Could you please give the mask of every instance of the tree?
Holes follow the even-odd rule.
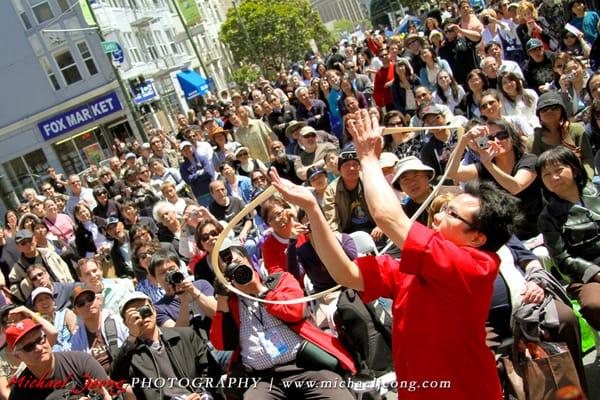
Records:
[[[228,10],[226,20],[221,26],[220,39],[229,46],[236,61],[259,65],[264,73],[270,77],[293,61],[301,60],[310,48],[308,40],[313,39],[320,44],[326,43],[330,44],[334,42],[331,34],[325,27],[318,13],[311,6],[307,0],[244,0],[237,8],[233,7]]]
[[[244,64],[234,68],[230,77],[242,90],[248,90],[248,84],[258,81],[261,75],[260,69],[255,65]]]
[[[338,38],[351,33],[354,31],[354,26],[353,22],[347,19],[339,19],[341,20],[336,20],[333,25],[333,34],[334,34],[336,38]]]

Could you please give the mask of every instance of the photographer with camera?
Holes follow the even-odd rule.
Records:
[[[147,271],[153,276],[160,287],[164,289],[166,295],[155,304],[157,324],[162,327],[189,326],[191,322],[199,322],[205,328],[205,317],[213,318],[217,304],[213,295],[214,291],[210,283],[205,280],[197,280],[193,282],[180,271],[180,260],[175,253],[164,250],[158,250],[153,256]]]
[[[222,398],[219,394],[199,387],[184,386],[177,383],[188,383],[194,378],[208,378],[219,379],[219,370],[204,340],[190,327],[157,327],[157,313],[149,297],[140,292],[135,292],[125,299],[120,306],[120,313],[129,331],[129,336],[114,359],[111,378],[115,380],[123,379],[131,383],[137,399],[159,399],[159,398],[184,400],[218,399]],[[156,378],[176,378],[175,384],[155,388],[153,384],[143,386],[135,383],[147,379],[153,383]]]
[[[339,372],[356,373],[356,368],[351,356],[339,341],[310,323],[305,317],[306,303],[292,304],[264,304],[234,295],[220,284],[215,283],[218,308],[211,331],[211,341],[217,349],[234,350],[230,367],[236,372],[255,378],[262,378],[260,382],[245,390],[244,399],[285,399],[289,397],[308,399],[353,399],[349,392],[335,382],[341,379]],[[238,289],[250,295],[268,300],[287,300],[303,297],[303,291],[296,279],[287,272],[273,273],[264,282],[253,268],[244,250],[238,247],[230,247],[231,257],[223,275]],[[301,385],[302,381],[317,382],[313,387]],[[318,384],[327,381],[325,385]]]

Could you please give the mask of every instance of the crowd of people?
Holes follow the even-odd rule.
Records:
[[[216,399],[353,398],[353,392],[340,382],[366,370],[343,337],[335,317],[339,295],[347,288],[357,290],[364,302],[381,301],[393,316],[393,365],[398,381],[451,382],[448,388],[421,385],[416,391],[403,391],[399,396],[426,399],[502,398],[502,392],[489,337],[511,338],[515,311],[526,306],[542,308],[533,334],[543,341],[567,343],[584,394],[588,389],[582,361],[580,325],[570,302],[576,299],[580,313],[592,329],[600,330],[600,198],[594,183],[600,169],[600,20],[594,2],[545,0],[541,3],[463,0],[457,3],[442,1],[403,33],[387,37],[378,31],[367,32],[365,40],[346,40],[324,57],[311,53],[272,81],[262,78],[243,93],[226,91],[208,95],[203,108],[176,115],[177,131],[150,130],[145,143],[116,141],[109,161],[67,178],[52,167],[39,187],[25,189],[18,209],[6,211],[0,235],[0,331],[0,398],[35,399],[85,392],[98,398],[179,399]],[[272,184],[280,191],[236,224],[219,249],[214,246],[225,225]],[[343,287],[306,305],[277,303],[334,288]],[[231,284],[252,298],[238,297],[216,278],[217,267]],[[318,387],[291,384],[308,381],[335,383]],[[215,386],[224,379],[238,379],[238,384]],[[393,129],[401,127],[427,127],[423,130]]]

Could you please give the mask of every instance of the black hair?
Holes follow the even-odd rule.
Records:
[[[536,170],[538,177],[542,178],[542,169],[548,165],[557,164],[563,164],[571,168],[575,182],[581,196],[581,194],[588,181],[588,176],[579,158],[574,152],[563,146],[559,145],[544,152],[538,157],[536,164]],[[545,197],[553,197],[558,198],[558,196],[550,191],[543,184],[543,189]]]
[[[456,80],[451,73],[443,69],[438,72],[436,76],[436,92],[439,97],[443,102],[443,103],[447,103],[448,100],[445,95],[444,91],[438,83],[439,75],[444,72],[449,76],[451,81],[449,86],[454,100],[457,101],[459,100],[459,95],[458,84]]]
[[[161,266],[167,262],[170,261],[176,264],[179,268],[180,264],[180,260],[177,254],[169,250],[165,249],[161,249],[155,253],[152,258],[148,267],[148,272],[155,278],[155,271],[157,267]]]
[[[464,189],[464,193],[479,199],[480,207],[479,212],[474,218],[472,224],[472,228],[482,233],[486,236],[486,242],[479,248],[491,252],[497,252],[502,245],[506,244],[514,232],[514,228],[519,215],[518,204],[518,200],[507,192],[501,189],[493,183],[485,181],[470,181],[465,184]]]
[[[202,245],[201,234],[202,230],[207,226],[210,225],[214,226],[216,231],[220,234],[222,233],[223,229],[223,227],[217,222],[211,219],[206,219],[202,221],[197,225],[197,226],[194,233],[194,238],[198,249],[206,251]]]
[[[590,85],[593,78],[600,76],[600,70],[596,70],[588,79],[586,85],[586,90],[590,97],[591,98],[593,98]]]

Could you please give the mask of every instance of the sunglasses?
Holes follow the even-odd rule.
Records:
[[[401,121],[389,121],[387,125],[390,127],[400,127],[404,126],[403,122]]]
[[[33,281],[36,281],[44,276],[44,272],[39,272],[39,273],[35,275],[30,278],[32,282]]]
[[[217,237],[219,234],[219,232],[215,230],[212,230],[212,231],[204,233],[200,235],[200,239],[203,241],[207,241],[208,240],[212,237]]]
[[[46,341],[46,336],[42,331],[42,334],[35,340],[23,346],[19,349],[15,349],[15,352],[20,351],[22,351],[28,353],[34,350],[39,345],[43,345]]]
[[[558,105],[552,105],[545,107],[540,110],[540,113],[542,113],[550,111],[555,111],[560,109],[561,107]]]
[[[491,100],[491,101],[484,103],[480,104],[480,110],[485,110],[493,106],[496,102],[495,100]]]
[[[498,132],[494,135],[488,135],[487,137],[489,141],[500,140],[504,140],[508,138],[509,138],[509,133],[505,130],[503,130]]]
[[[139,260],[142,260],[152,256],[153,254],[153,252],[139,252],[137,256]]]
[[[77,308],[81,308],[88,304],[88,303],[92,303],[95,299],[96,298],[95,294],[87,293],[84,298],[82,295],[80,299],[79,297],[75,303],[75,307]]]

